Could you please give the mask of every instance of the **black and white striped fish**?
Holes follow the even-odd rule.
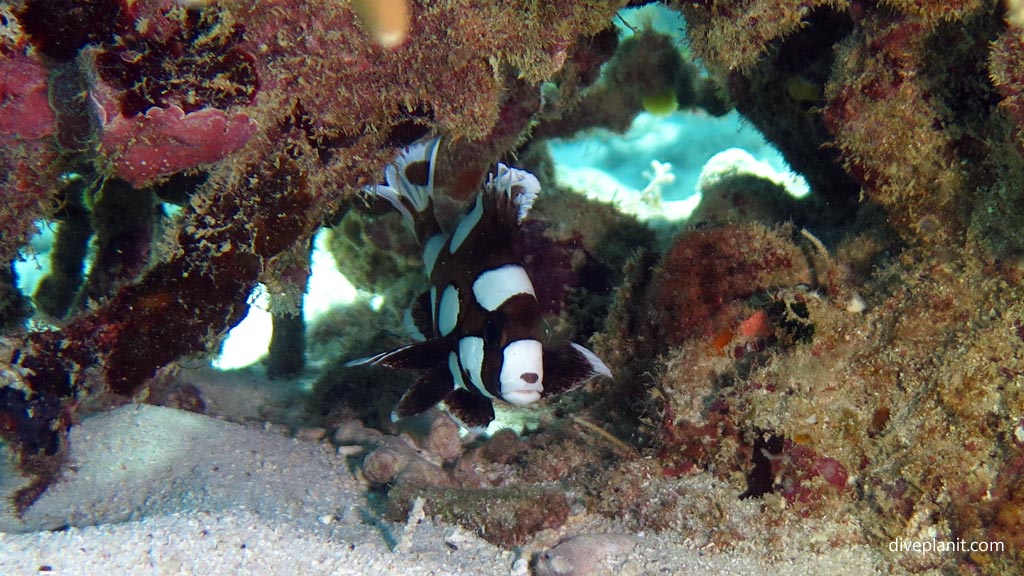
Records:
[[[414,229],[423,249],[423,259],[429,282],[429,339],[349,363],[353,365],[368,364],[420,370],[424,372],[401,400],[395,414],[398,418],[418,414],[443,401],[449,412],[468,427],[483,427],[494,419],[493,400],[500,400],[517,405],[526,405],[576,387],[597,376],[612,376],[606,366],[593,352],[574,342],[551,347],[546,341],[544,325],[534,286],[523,264],[517,241],[520,226],[540,191],[539,182],[531,173],[499,164],[483,186],[472,205],[449,234],[442,229],[433,212],[434,165],[440,139],[436,138],[410,145],[385,169],[386,184],[368,188],[367,192],[389,201]]]

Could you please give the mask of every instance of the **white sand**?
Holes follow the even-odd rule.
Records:
[[[566,534],[617,530],[614,522],[584,513],[574,516],[563,529],[537,535],[536,544],[517,552],[501,550],[459,529],[435,524],[428,519],[410,529],[380,520],[362,484],[351,473],[349,463],[323,443],[301,441],[255,427],[247,427],[181,411],[149,406],[129,406],[84,420],[71,434],[73,468],[19,520],[0,512],[0,560],[0,575],[53,573],[62,575],[131,574],[419,574],[529,575],[526,563],[534,553]],[[815,553],[802,546],[767,553],[754,546],[724,551],[698,546],[671,533],[637,535],[639,543],[628,555],[614,559],[605,572],[623,576],[646,574],[880,574],[885,566],[879,551],[863,546],[827,547]],[[815,529],[794,527],[794,537],[807,538]],[[43,529],[68,525],[76,526],[55,533]],[[404,538],[403,552],[394,551]]]

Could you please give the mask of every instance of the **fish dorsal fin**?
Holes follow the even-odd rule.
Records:
[[[540,183],[534,175],[527,171],[515,168],[511,168],[502,163],[498,163],[496,173],[489,175],[480,193],[483,212],[495,220],[500,226],[517,227],[524,221],[541,191]]]
[[[437,338],[403,346],[396,349],[368,357],[354,360],[347,362],[345,366],[379,365],[391,368],[418,369],[420,370],[432,368],[441,362],[446,360],[448,354],[452,348],[451,338]]]
[[[502,234],[515,233],[528,214],[541,190],[538,179],[529,172],[509,167],[499,162],[496,173],[490,174],[467,212],[463,215],[452,233],[448,247],[450,253],[454,255],[473,234],[495,238],[502,238]]]
[[[544,377],[543,384],[544,388],[543,395],[547,396],[559,394],[573,389],[598,376],[612,377],[610,370],[593,352],[573,341],[556,347],[545,346],[543,350]]]
[[[434,173],[440,137],[435,137],[418,141],[403,149],[391,164],[385,168],[385,177],[387,184],[366,187],[363,191],[386,200],[401,213],[408,224],[415,227],[416,215],[429,210],[434,186]]]

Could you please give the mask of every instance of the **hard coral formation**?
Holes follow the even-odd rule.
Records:
[[[853,509],[869,538],[881,545],[893,539],[938,534],[938,539],[995,540],[1010,538],[1007,526],[1019,527],[1017,489],[1009,471],[1019,469],[1019,444],[1011,437],[1024,407],[1019,383],[1024,352],[1020,316],[1021,286],[991,274],[991,265],[971,252],[951,258],[922,249],[908,250],[894,258],[899,243],[866,227],[831,254],[813,253],[810,284],[805,263],[787,278],[782,265],[772,282],[740,282],[751,277],[744,263],[757,262],[758,248],[730,257],[733,267],[716,261],[716,249],[727,254],[729,234],[743,238],[743,227],[731,226],[682,234],[646,289],[649,299],[635,297],[632,318],[660,318],[677,340],[653,351],[637,344],[658,332],[614,321],[610,331],[628,334],[633,353],[662,355],[652,373],[652,402],[660,406],[661,419],[654,434],[663,476],[674,477],[704,471],[730,483],[744,477],[743,496],[760,498],[771,507],[778,500],[787,513],[817,518],[838,508]],[[676,282],[673,251],[685,254],[711,237],[718,239],[700,251],[721,274],[692,284],[716,289],[711,304],[693,289],[666,290],[679,303],[670,309],[657,299],[664,282]],[[697,318],[709,318],[712,329],[672,328],[674,317],[687,317],[687,310]],[[997,574],[1022,561],[1013,554],[985,561],[986,571]],[[656,518],[648,512],[633,512],[643,525],[654,527]],[[851,293],[864,295],[868,308],[849,306]],[[980,493],[999,502],[978,506]],[[763,241],[757,245],[769,253],[779,248]],[[930,560],[935,567],[959,559]],[[909,570],[912,559],[894,559]]]
[[[813,199],[823,204],[811,212],[816,222],[829,227],[849,223],[857,207],[859,184],[842,168],[839,150],[826,145],[830,138],[828,129],[820,111],[827,81],[833,65],[834,56],[832,49],[822,50],[820,46],[831,46],[849,33],[850,23],[846,16],[827,10],[821,10],[806,17],[809,24],[791,35],[776,49],[770,51],[746,71],[730,70],[723,81],[738,111],[758,128],[765,137],[777,146],[791,168],[802,175],[814,191]]]
[[[117,35],[114,42],[86,50],[82,57],[96,70],[95,91],[112,93],[116,111],[127,118],[143,114],[152,108],[167,108],[176,106],[188,113],[205,108],[223,109],[251,104],[260,85],[255,68],[255,56],[240,45],[244,37],[244,28],[232,19],[231,13],[214,7],[202,10],[175,7],[168,3],[147,4],[147,13],[139,16],[145,20],[141,30],[126,30]],[[108,104],[101,103],[101,108],[110,108]]]
[[[792,165],[801,170],[816,189],[849,223],[855,198],[861,195],[886,208],[899,235],[924,242],[956,241],[969,232],[970,220],[989,210],[972,190],[992,188],[992,171],[983,167],[994,161],[1002,172],[1013,159],[1000,159],[1005,129],[1000,118],[990,114],[1000,98],[979,62],[991,59],[997,67],[1006,44],[992,42],[1006,26],[993,2],[931,3],[890,2],[886,7],[853,2],[747,2],[681,3],[695,51],[727,84],[740,109],[778,145]],[[1004,82],[1001,92],[1009,97],[1013,93]],[[999,87],[1000,72],[989,69]],[[1001,34],[1004,40],[1013,34],[1011,27]],[[849,175],[862,189],[850,185]]]
[[[663,114],[669,113],[680,107],[690,107],[695,100],[696,65],[684,60],[673,37],[650,30],[642,30],[622,42],[604,72],[605,81],[641,105],[649,112]]]
[[[722,115],[732,109],[716,80],[700,76],[696,65],[683,56],[681,45],[676,38],[647,27],[639,30],[618,43],[613,27],[594,39],[602,53],[615,49],[597,82],[578,95],[565,94],[567,86],[559,85],[548,92],[544,120],[533,133],[540,137],[569,137],[586,128],[601,127],[624,133],[638,114],[645,111],[658,115],[668,114],[678,109],[701,109],[714,115]],[[567,88],[576,88],[576,83],[569,83]]]
[[[449,149],[437,172],[449,208],[456,213],[494,162],[517,153],[544,168],[541,140],[597,125],[622,128],[647,104],[707,105],[700,95],[719,87],[811,183],[811,201],[768,205],[751,181],[721,182],[699,212],[701,220],[669,240],[612,209],[548,188],[521,240],[539,274],[538,293],[553,331],[590,336],[618,377],[548,409],[567,418],[522,438],[509,431],[463,446],[449,420],[430,420],[417,429],[398,429],[388,416],[408,382],[333,364],[316,385],[313,411],[322,419],[357,418],[403,438],[361,428],[334,434],[350,450],[368,449],[361,471],[380,491],[392,520],[405,521],[414,508],[474,530],[504,547],[521,546],[536,532],[568,521],[571,501],[639,530],[672,529],[724,549],[793,521],[821,522],[842,510],[852,519],[827,537],[882,547],[897,538],[1005,542],[1005,555],[891,556],[893,569],[1012,573],[1021,568],[1024,377],[1024,100],[1024,31],[994,2],[723,1],[669,2],[686,16],[691,49],[712,75],[702,80],[669,39],[646,29],[620,45],[608,21],[621,2],[413,2],[406,41],[386,51],[366,36],[349,4],[323,0],[259,3],[225,0],[204,8],[163,0],[137,1],[115,15],[105,10],[121,2],[89,0],[71,10],[89,24],[61,37],[39,27],[40,15],[69,5],[61,0],[29,0],[16,12],[1,6],[0,73],[0,161],[11,200],[0,209],[1,255],[9,262],[38,218],[61,219],[58,264],[36,300],[54,316],[63,316],[75,296],[93,302],[74,309],[57,327],[3,338],[0,432],[31,481],[14,499],[24,510],[58,473],[79,404],[131,397],[153,376],[185,355],[204,351],[246,313],[246,298],[258,280],[294,293],[303,280],[309,236],[324,223],[336,223],[337,255],[364,287],[389,295],[383,316],[355,307],[312,329],[311,341],[352,358],[403,341],[399,312],[420,276],[416,249],[400,245],[406,231],[360,207],[350,192],[375,181],[394,150],[430,133],[444,134]],[[102,253],[83,288],[80,256],[93,234]],[[168,222],[152,214],[154,195],[181,203],[184,213]],[[139,212],[124,229],[109,220],[121,201]],[[149,252],[156,227],[168,225],[167,239]],[[618,436],[645,451],[641,459]]]
[[[826,240],[790,233],[766,242],[731,242],[774,220],[773,212],[726,205],[725,217],[710,219],[718,226],[681,233],[652,275],[633,273],[619,290],[600,351],[624,373],[649,379],[649,399],[634,406],[656,446],[664,475],[687,477],[700,470],[746,487],[737,493],[788,513],[815,518],[840,508],[854,511],[868,540],[880,546],[896,538],[1011,542],[1020,526],[1020,445],[1012,435],[1020,420],[1021,336],[1018,307],[1022,296],[1020,205],[1022,155],[1019,93],[1020,28],[1004,19],[995,3],[791,3],[740,1],[681,3],[694,51],[728,87],[738,109],[765,132],[806,176],[822,205],[800,215],[800,221]],[[889,558],[901,569],[953,568],[995,574],[1019,571],[1023,559],[1015,552],[997,556],[973,554]],[[789,255],[758,272],[759,252]]]
[[[569,57],[584,59],[575,43],[604,29],[620,3],[515,1],[468,6],[455,2],[414,2],[410,36],[402,46],[386,52],[362,35],[349,4],[316,0],[290,0],[284,3],[224,1],[208,6],[159,0],[135,2],[34,0],[15,13],[5,9],[0,65],[30,74],[13,99],[2,99],[11,122],[0,157],[10,198],[2,212],[4,262],[26,241],[34,220],[51,217],[58,206],[58,174],[68,169],[84,177],[90,191],[115,174],[136,187],[156,183],[183,171],[206,170],[208,177],[192,179],[183,211],[140,273],[134,265],[114,272],[114,293],[96,308],[70,316],[58,327],[16,338],[4,363],[22,376],[19,385],[4,383],[0,433],[20,455],[21,467],[34,481],[16,496],[17,508],[25,509],[56,475],[64,453],[63,439],[79,401],[90,395],[133,395],[160,368],[188,354],[205,350],[245,315],[250,291],[275,258],[307,240],[350,192],[374,180],[397,147],[432,129],[496,158],[521,138],[537,108],[503,100],[506,85],[539,95],[539,84],[564,70]],[[64,150],[52,139],[41,106],[46,70],[62,69],[72,66],[70,88],[86,78],[87,99],[58,98],[56,116],[71,121],[74,149]],[[99,122],[84,122],[82,102],[90,102]],[[45,57],[37,60],[28,49],[30,40]],[[77,146],[90,140],[101,143],[98,149]]]
[[[0,262],[7,263],[13,259],[19,247],[26,243],[33,231],[33,221],[41,218],[54,208],[51,188],[57,185],[59,170],[55,163],[56,151],[48,139],[56,130],[54,113],[49,105],[47,69],[38,56],[28,53],[28,42],[18,21],[8,6],[0,6],[0,120],[0,184],[6,192],[3,205],[0,209]]]
[[[749,70],[772,46],[773,42],[791,35],[801,27],[806,17],[815,9],[835,5],[839,8],[849,5],[844,1],[836,2],[828,0],[804,0],[797,2],[776,2],[768,0],[729,0],[713,2],[692,2],[676,1],[669,3],[681,11],[687,22],[687,36],[694,52],[713,71]]]
[[[244,36],[241,27],[231,21],[231,14],[215,8],[196,10],[174,7],[149,14],[143,31],[131,30],[118,35],[112,44],[87,49],[82,58],[94,70],[91,97],[102,132],[102,152],[112,163],[113,173],[138,187],[151,183],[157,178],[218,161],[242,147],[256,131],[256,122],[245,113],[235,110],[252,103],[259,87],[254,55],[239,45]]]
[[[680,238],[664,256],[655,282],[654,304],[661,312],[661,330],[669,344],[675,345],[695,336],[711,336],[736,328],[742,318],[752,312],[742,304],[749,297],[778,288],[810,283],[813,278],[807,258],[792,238],[794,231],[790,229],[772,230],[759,225],[727,226],[692,232]]]
[[[826,90],[828,101],[824,118],[848,164],[848,168],[870,191],[871,196],[888,208],[899,230],[911,231],[916,237],[934,240],[964,233],[969,205],[963,174],[956,161],[956,132],[940,129],[953,122],[952,113],[942,98],[943,91],[913,78],[913,71],[928,65],[923,56],[929,52],[927,44],[933,37],[927,28],[899,16],[891,19],[880,18],[864,22],[859,30],[844,41],[839,51],[839,64]]]

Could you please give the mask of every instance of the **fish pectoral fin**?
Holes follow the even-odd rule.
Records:
[[[555,347],[545,346],[543,352],[544,378],[543,377],[544,397],[559,394],[573,389],[598,376],[612,377],[610,370],[592,351],[574,342]]]
[[[444,402],[450,414],[466,428],[484,428],[494,419],[495,414],[491,400],[483,396],[460,388],[453,390],[444,398]]]
[[[446,364],[441,362],[420,377],[402,397],[393,415],[396,418],[403,418],[423,413],[443,400],[453,391],[454,385],[451,373]]]
[[[446,359],[453,346],[449,338],[438,338],[403,346],[399,348],[372,356],[358,359],[347,362],[345,366],[379,365],[391,368],[416,369],[421,370],[429,369]]]

